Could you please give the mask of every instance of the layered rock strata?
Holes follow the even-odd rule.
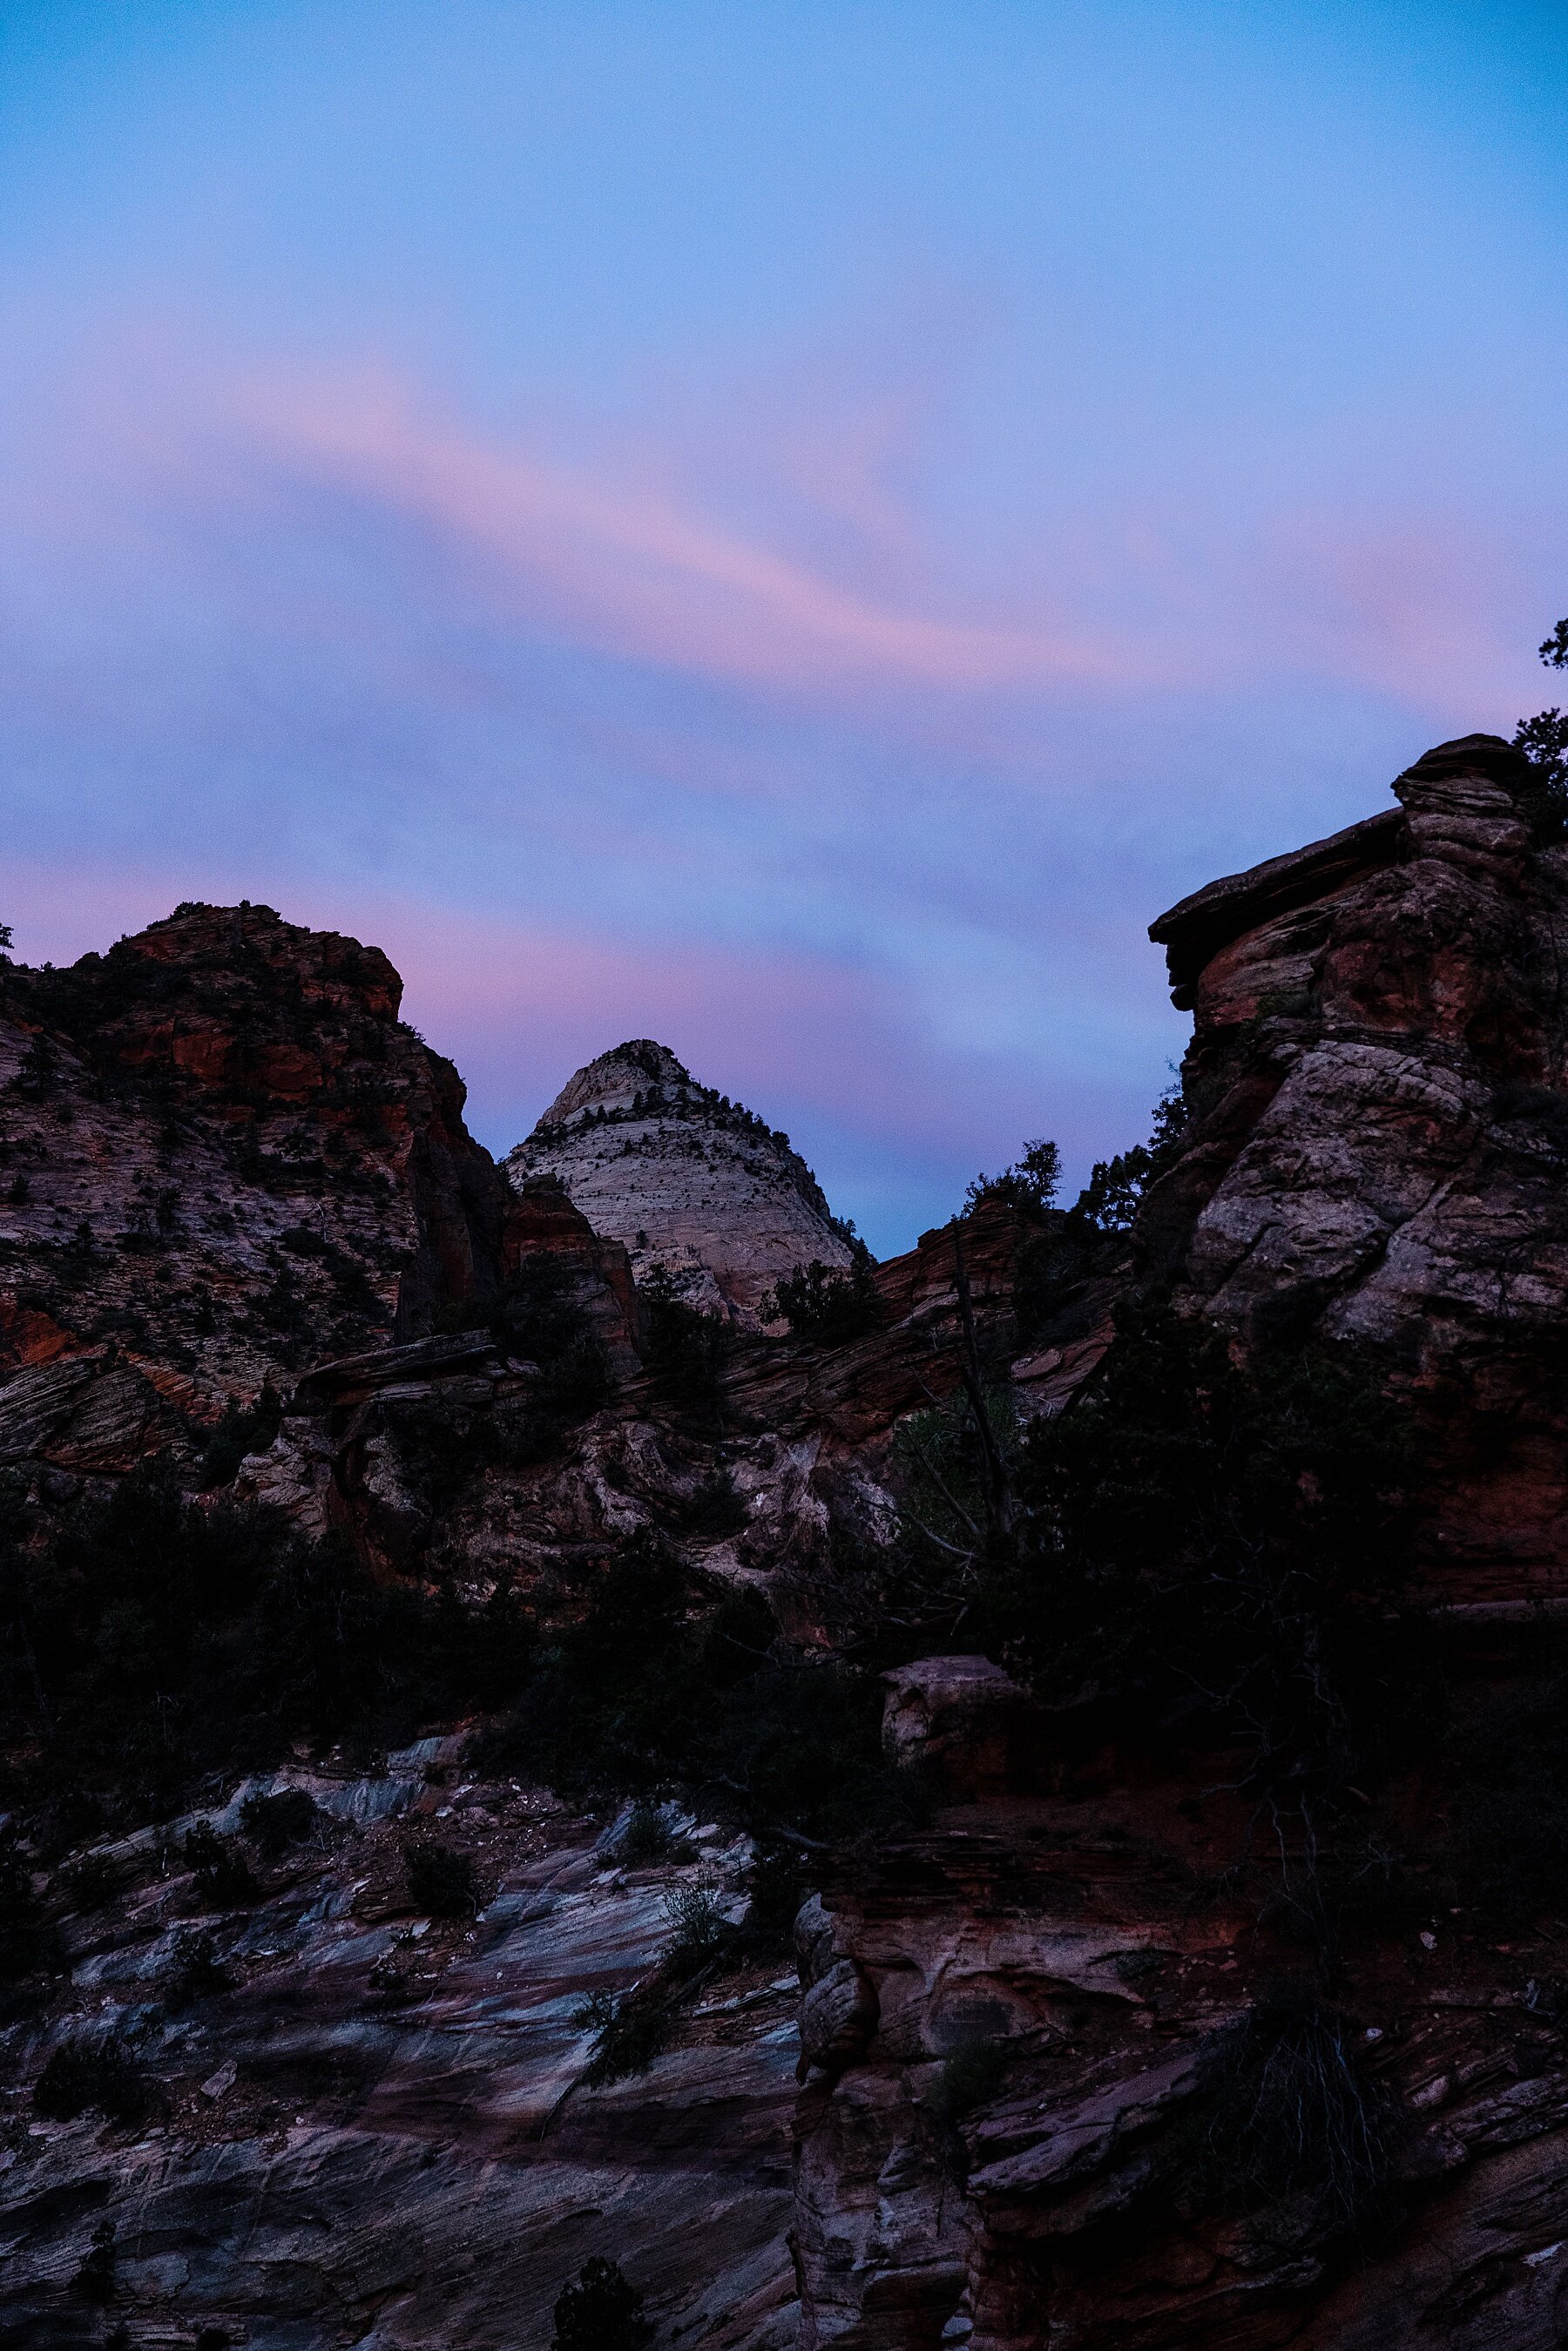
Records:
[[[1508,1928],[1431,1887],[1348,1932],[1333,1992],[1350,2068],[1389,2151],[1389,2210],[1358,2244],[1317,2194],[1228,2206],[1202,2179],[1214,2157],[1201,2089],[1231,2030],[1304,1972],[1246,1855],[1255,1825],[1231,1756],[1089,1707],[1019,1729],[1026,1698],[972,1658],[927,1659],[892,1677],[886,1733],[900,1762],[924,1763],[943,1798],[926,1828],[823,1876],[801,1925],[803,2094],[797,2117],[797,2246],[806,2345],[851,2351],[1244,2351],[1548,2346],[1568,2342],[1568,2253],[1562,2226],[1568,2077],[1558,1970],[1568,1924],[1550,1914]],[[1568,914],[1568,849],[1535,837],[1540,780],[1508,745],[1483,736],[1438,747],[1396,782],[1396,806],[1330,840],[1210,886],[1157,921],[1177,1002],[1195,1010],[1181,1148],[1145,1201],[1135,1238],[1143,1273],[1251,1353],[1307,1335],[1357,1343],[1401,1387],[1426,1426],[1427,1671],[1499,1691],[1530,1671],[1531,1609],[1563,1591],[1568,1128],[1561,940]],[[1414,1769],[1383,1794],[1396,1842],[1448,1800]]]
[[[461,1740],[429,1740],[363,1778],[334,1760],[244,1784],[206,1818],[216,1833],[236,1832],[246,1795],[295,1789],[317,1807],[309,1841],[261,1872],[258,1894],[241,1909],[214,1906],[180,1856],[190,1817],[91,1855],[112,1895],[64,1918],[72,1990],[40,2031],[5,2032],[11,2080],[0,2095],[0,2343],[8,2351],[97,2351],[118,2324],[138,2351],[223,2344],[280,2351],[352,2344],[384,2351],[503,2351],[549,2341],[554,2298],[589,2259],[614,2253],[640,2283],[664,2342],[782,2351],[794,2334],[787,2126],[797,2048],[792,1971],[758,1968],[727,1979],[684,2020],[677,2041],[636,2078],[590,2089],[581,2079],[594,2038],[580,2014],[592,1994],[621,1994],[652,1969],[669,1936],[668,1900],[683,1886],[716,1887],[737,1914],[745,1848],[699,1822],[670,1861],[634,1868],[616,1859],[616,1827],[581,1819],[539,1793],[464,1772]],[[147,2113],[132,2122],[41,2120],[28,2110],[19,2081],[83,2029],[133,2040],[151,2088]],[[472,1860],[483,1899],[476,1918],[430,1917],[412,1900],[402,1855],[409,1838],[434,1834]],[[202,1936],[224,1982],[220,1993],[172,1998],[189,1938]],[[99,2298],[76,2283],[107,2232],[112,2258]]]
[[[1477,1913],[1444,1914],[1355,1952],[1347,2032],[1372,2110],[1393,2116],[1394,2195],[1408,2212],[1357,2247],[1312,2194],[1228,2211],[1204,2187],[1203,2072],[1238,2017],[1279,1994],[1291,1958],[1260,1930],[1259,1904],[1235,1873],[1249,1808],[1230,1791],[1224,1755],[1109,1753],[1040,1722],[1008,1794],[997,1783],[1024,1701],[959,1658],[926,1660],[895,1679],[887,1727],[902,1761],[926,1755],[946,1796],[925,1829],[826,1874],[797,1927],[803,1986],[795,2234],[805,2349],[1061,2351],[1362,2351],[1369,2346],[1544,2351],[1568,2338],[1568,2244],[1563,2237],[1568,2055],[1551,1968],[1561,1928],[1500,1939]]]
[[[889,1447],[899,1419],[947,1400],[960,1378],[960,1317],[953,1234],[941,1228],[875,1270],[879,1325],[848,1345],[738,1333],[726,1359],[712,1416],[672,1413],[619,1322],[619,1264],[559,1194],[545,1193],[549,1243],[572,1264],[621,1368],[614,1399],[544,1457],[508,1463],[504,1432],[531,1409],[538,1367],[508,1357],[487,1330],[436,1337],[320,1366],[296,1384],[272,1447],[242,1464],[239,1494],[285,1509],[308,1534],[340,1529],[378,1563],[441,1573],[476,1600],[501,1587],[545,1606],[570,1606],[619,1546],[639,1532],[653,1534],[712,1579],[762,1586],[791,1633],[817,1646],[830,1642],[861,1598],[835,1564],[844,1546],[877,1554],[897,1531]],[[995,1203],[967,1225],[964,1260],[977,1331],[989,1354],[1004,1364],[1017,1217]],[[432,1505],[426,1469],[432,1447],[472,1447],[481,1466],[439,1509]],[[538,1211],[538,1193],[530,1187],[521,1207]]]
[[[267,908],[193,906],[59,972],[0,966],[0,1462],[34,1458],[75,1473],[124,1470],[152,1450],[189,1461],[227,1404],[249,1404],[267,1381],[285,1391],[307,1363],[425,1330],[440,1303],[493,1293],[498,1278],[508,1194],[462,1123],[464,1088],[455,1070],[397,1019],[402,982],[378,949],[287,924]]]
[[[515,1184],[543,1174],[558,1178],[595,1231],[625,1246],[640,1280],[662,1266],[685,1301],[748,1328],[758,1327],[758,1306],[778,1280],[815,1260],[841,1271],[853,1257],[810,1170],[783,1135],[737,1103],[698,1083],[668,1048],[645,1039],[622,1044],[578,1071],[505,1164]]]
[[[1568,1311],[1568,1008],[1562,979],[1568,946],[1568,846],[1535,844],[1528,818],[1536,777],[1520,754],[1497,738],[1476,735],[1431,751],[1394,783],[1398,805],[1326,841],[1209,886],[1158,919],[1150,935],[1166,946],[1176,1000],[1195,1009],[1183,1085],[1194,1115],[1180,1159],[1145,1206],[1145,1244],[1185,1305],[1254,1344],[1312,1332],[1370,1348],[1403,1381],[1436,1435],[1428,1549],[1442,1596],[1459,1604],[1506,1602],[1560,1589],[1568,1555],[1568,1379],[1561,1339]]]

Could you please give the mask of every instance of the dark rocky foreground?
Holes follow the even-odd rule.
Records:
[[[1503,744],[1478,737],[1427,755],[1364,825],[1199,893],[1155,925],[1194,1024],[1180,1132],[1151,1167],[1134,1227],[1080,1231],[1041,1291],[1039,1218],[1001,1195],[877,1273],[856,1328],[732,1337],[711,1362],[672,1353],[619,1246],[538,1176],[515,1195],[464,1131],[455,1074],[396,1020],[396,978],[375,953],[245,910],[193,909],[67,974],[5,972],[0,1004],[0,1452],[20,1499],[19,1557],[153,1460],[213,1510],[270,1509],[301,1541],[336,1544],[373,1592],[522,1608],[538,1641],[570,1640],[608,1575],[656,1552],[688,1612],[759,1605],[790,1656],[879,1683],[890,1782],[922,1793],[867,1833],[797,1831],[794,1946],[757,1938],[683,1980],[645,2068],[594,2081],[591,1995],[664,1985],[684,1896],[737,1930],[759,1900],[750,1810],[712,1761],[644,1858],[621,1851],[630,1816],[602,1788],[553,1792],[493,1735],[499,1698],[421,1717],[402,1744],[294,1728],[263,1764],[196,1778],[154,1818],[99,1790],[96,1822],[51,1793],[55,1694],[28,1648],[22,1570],[5,1683],[21,1861],[39,1942],[11,1969],[0,2185],[0,2344],[542,2346],[566,2276],[603,2252],[644,2291],[659,2342],[899,2351],[1543,2346],[1568,2342],[1568,1892],[1495,1900],[1443,1859],[1468,1708],[1490,1707],[1517,1750],[1548,1739],[1558,1683],[1533,1682],[1563,1599],[1568,1444],[1568,1103],[1559,937],[1568,926],[1568,853],[1531,830],[1530,770]],[[1389,1734],[1376,1782],[1289,1814],[1260,1789],[1222,1714],[1037,1687],[970,1651],[969,1617],[912,1604],[910,1428],[931,1430],[977,1376],[1024,1424],[1087,1408],[1118,1348],[1116,1306],[1157,1295],[1256,1365],[1312,1342],[1363,1351],[1418,1431],[1420,1468],[1386,1707],[1452,1705],[1451,1735]],[[1300,2161],[1240,2194],[1216,2153],[1217,2058],[1266,2017],[1284,2116],[1377,2141],[1376,2205],[1338,2194],[1359,2159]],[[36,2085],[63,2045],[112,2032],[140,2069],[127,2111],[42,2112]],[[1330,1960],[1267,1891],[1276,1840],[1299,1892],[1306,1819],[1347,1886],[1389,1885],[1344,1903]],[[467,1861],[469,1899],[422,1907],[404,1852],[429,1842]],[[277,1853],[247,1841],[247,1796],[306,1794],[308,1826]],[[1524,1759],[1497,1823],[1533,1806],[1553,1854],[1555,1784]],[[187,1841],[202,1820],[250,1880],[237,1886]],[[1301,2087],[1314,2066],[1354,2100],[1330,2111]],[[1290,2010],[1311,1958],[1330,1995]]]
[[[670,2341],[788,2342],[795,2292],[784,2241],[790,2209],[788,2134],[796,2051],[793,1970],[747,1970],[694,2008],[683,2044],[636,2078],[590,2091],[577,2088],[587,2043],[571,2020],[587,1997],[647,1971],[665,1938],[667,1889],[695,1876],[732,1884],[736,1855],[711,1829],[684,1870],[617,1868],[595,1824],[506,1783],[464,1782],[433,1739],[367,1778],[295,1771],[321,1815],[311,1839],[238,1915],[213,1907],[179,1866],[177,1835],[110,1850],[127,1890],[66,1928],[77,2015],[135,2017],[166,1996],[180,1937],[208,1931],[219,1941],[229,1987],[158,2027],[156,2108],[131,2122],[37,2122],[12,2136],[3,2182],[6,2260],[1,2340],[19,2345],[97,2344],[123,2314],[133,2343],[185,2345],[215,2328],[231,2343],[426,2345],[546,2343],[559,2285],[609,2243],[653,2297]],[[439,1822],[478,1861],[486,1907],[476,1923],[412,1917],[397,1847],[407,1824]],[[114,2229],[113,2292],[106,2312],[74,2283],[106,2222]],[[209,1818],[219,1831],[238,1827],[238,1799]]]

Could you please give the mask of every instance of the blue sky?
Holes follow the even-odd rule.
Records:
[[[64,960],[193,897],[252,898],[380,942],[405,971],[411,1016],[468,1076],[475,1131],[504,1150],[583,1058],[645,1032],[787,1127],[880,1250],[902,1247],[1030,1134],[1058,1134],[1072,1174],[1137,1137],[1184,1039],[1145,925],[1187,888],[1367,813],[1426,745],[1552,699],[1532,649],[1568,602],[1568,9],[1495,6],[854,5],[433,5],[10,4],[0,14],[0,782],[9,856],[0,891],[22,955]]]

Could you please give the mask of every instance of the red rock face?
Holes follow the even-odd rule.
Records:
[[[1568,2342],[1568,2275],[1561,2216],[1568,2089],[1561,2027],[1541,2007],[1563,1927],[1551,1917],[1505,1930],[1431,1887],[1431,1915],[1365,1926],[1340,1956],[1334,1989],[1358,2075],[1398,2120],[1393,2163],[1406,2216],[1357,2248],[1302,2198],[1260,2221],[1193,2189],[1195,2093],[1216,2034],[1306,1965],[1239,1891],[1236,1863],[1259,1826],[1225,1759],[1122,1733],[1101,1743],[1052,1719],[1020,1738],[1022,1698],[958,1656],[891,1675],[889,1751],[926,1770],[939,1800],[925,1830],[823,1871],[820,1901],[801,1917],[803,2094],[797,2117],[797,2245],[806,2346],[845,2351],[1259,2351],[1285,2344],[1322,2351],[1479,2351]],[[1568,1092],[1560,942],[1568,931],[1568,849],[1534,845],[1522,804],[1534,778],[1507,745],[1481,737],[1432,752],[1396,785],[1400,809],[1198,893],[1159,921],[1177,1003],[1195,1009],[1186,1147],[1145,1202],[1137,1238],[1145,1270],[1251,1352],[1307,1332],[1366,1348],[1411,1395],[1431,1437],[1426,1558],[1449,1672],[1505,1680],[1521,1667],[1506,1622],[1568,1583]],[[1472,1605],[1505,1618],[1483,1653]],[[1435,1792],[1402,1795],[1414,1821]]]
[[[1560,1588],[1568,1554],[1568,1388],[1559,1340],[1568,1297],[1568,1037],[1559,944],[1568,935],[1568,850],[1534,847],[1520,804],[1533,779],[1520,756],[1496,738],[1477,736],[1429,753],[1394,786],[1402,810],[1198,893],[1153,925],[1169,953],[1176,995],[1197,1011],[1185,1084],[1198,1113],[1183,1158],[1146,1204],[1143,1235],[1156,1262],[1176,1276],[1179,1299],[1249,1343],[1306,1330],[1368,1346],[1386,1359],[1422,1408],[1437,1464],[1427,1544],[1445,1596],[1461,1603]]]
[[[250,1400],[267,1379],[283,1390],[309,1361],[418,1333],[443,1302],[492,1290],[498,1278],[507,1187],[462,1123],[463,1087],[455,1071],[396,1020],[402,983],[379,950],[284,923],[267,908],[193,907],[63,971],[0,970],[0,1456],[114,1470],[127,1468],[150,1449],[188,1457],[227,1402]]]
[[[525,1180],[507,1206],[501,1238],[502,1275],[513,1275],[526,1258],[542,1254],[558,1259],[572,1271],[615,1371],[623,1375],[640,1368],[635,1350],[636,1313],[635,1287],[627,1251],[617,1242],[598,1236],[561,1186],[548,1178]]]

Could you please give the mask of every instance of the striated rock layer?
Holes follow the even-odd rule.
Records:
[[[1196,1013],[1183,1084],[1196,1115],[1181,1158],[1145,1207],[1145,1243],[1186,1305],[1253,1343],[1312,1331],[1367,1344],[1399,1375],[1439,1435],[1428,1543],[1444,1597],[1456,1602],[1505,1601],[1560,1588],[1568,1557],[1568,1155],[1567,846],[1534,846],[1525,808],[1535,778],[1521,756],[1497,738],[1476,735],[1429,752],[1393,786],[1399,805],[1324,842],[1209,886],[1157,920],[1151,935],[1166,946],[1176,1001]]]
[[[68,2005],[50,2021],[50,2045],[67,2024],[131,2032],[157,2082],[152,2111],[135,2123],[37,2121],[9,2099],[0,2110],[0,2343],[9,2351],[97,2351],[119,2321],[136,2347],[246,2345],[283,2351],[355,2344],[383,2351],[500,2351],[549,2343],[553,2300],[586,2261],[613,2248],[641,2282],[670,2342],[782,2347],[794,2335],[787,2126],[796,2052],[792,1973],[758,1970],[727,1980],[642,2076],[592,2090],[580,2081],[593,2039],[579,2014],[591,1995],[622,1991],[653,1964],[667,1933],[666,1901],[684,1884],[733,1888],[743,1851],[700,1823],[683,1860],[639,1869],[617,1864],[612,1834],[508,1782],[458,1776],[463,1741],[429,1740],[361,1777],[334,1760],[244,1784],[209,1821],[232,1832],[246,1793],[294,1788],[317,1807],[309,1841],[267,1869],[244,1909],[225,1909],[194,1886],[177,1843],[188,1821],[95,1853],[121,1890],[62,1921],[73,1974]],[[400,1847],[434,1827],[475,1865],[483,1902],[476,1920],[423,1917],[409,1896]],[[207,1936],[226,1986],[219,1999],[170,2002],[183,1938]],[[72,2283],[107,2230],[114,2252],[109,2314]]]
[[[779,1279],[815,1260],[842,1270],[853,1257],[810,1168],[781,1133],[694,1079],[669,1049],[646,1039],[621,1045],[578,1071],[505,1165],[515,1184],[545,1173],[558,1177],[595,1231],[625,1246],[639,1279],[663,1265],[687,1302],[756,1329],[760,1301]]]
[[[481,1603],[498,1589],[526,1596],[543,1623],[571,1619],[629,1539],[653,1537],[706,1588],[762,1586],[791,1635],[821,1652],[850,1616],[840,1546],[884,1543],[894,1521],[885,1457],[894,1421],[954,1387],[958,1304],[950,1235],[877,1271],[878,1325],[846,1348],[735,1332],[710,1413],[674,1408],[640,1354],[640,1309],[626,1250],[593,1228],[546,1172],[508,1186],[463,1130],[457,1078],[396,1020],[397,977],[373,949],[299,930],[260,910],[196,908],[63,974],[5,970],[0,1019],[11,1082],[0,1086],[7,1374],[0,1383],[0,1461],[36,1524],[148,1461],[348,1543],[378,1578]],[[595,2088],[583,2079],[596,2033],[584,2004],[645,1982],[670,1939],[669,1900],[698,1890],[743,1913],[747,1841],[695,1820],[686,1847],[642,1870],[621,1865],[605,1826],[465,1760],[462,1726],[374,1766],[301,1751],[284,1771],[209,1789],[202,1817],[232,1837],[246,1794],[293,1787],[319,1807],[308,1839],[227,1899],[195,1884],[183,1842],[192,1814],[108,1842],[68,1823],[19,1855],[46,1894],[61,1963],[34,1988],[0,1987],[0,2345],[151,2346],[371,2345],[390,2351],[547,2342],[553,2298],[586,2259],[613,2252],[645,2293],[663,2342],[784,2350],[798,2332],[788,2130],[799,2052],[794,1975],[777,1959],[729,1972],[682,2012],[672,2043],[644,2073]],[[149,2081],[148,2110],[134,2121],[40,2116],[32,2091],[55,2052],[112,2032],[133,2046]],[[594,1402],[538,1417],[545,1372],[508,1338],[499,1307],[528,1283],[598,1346],[606,1379]],[[452,1921],[420,1916],[402,1872],[404,1835],[433,1833],[475,1864],[478,1915]],[[975,1223],[967,1254],[974,1315],[989,1345],[1005,1336],[1014,1220],[1002,1209]],[[214,1423],[271,1383],[281,1424],[248,1429],[256,1449],[214,1479],[207,1457]],[[26,1744],[46,1706],[7,1617],[5,1740]],[[195,1943],[220,1984],[181,1993],[182,1954]],[[0,1947],[13,1854],[0,1822]],[[112,2246],[101,2295],[91,2263]]]
[[[508,1194],[461,1119],[465,1091],[455,1071],[397,1019],[402,981],[384,956],[350,939],[290,925],[264,906],[195,906],[59,972],[0,966],[0,1461],[39,1458],[68,1471],[121,1471],[152,1450],[189,1460],[226,1405],[250,1403],[267,1380],[285,1390],[308,1362],[426,1330],[440,1302],[492,1293],[498,1279]]]
[[[932,1759],[948,1796],[920,1835],[887,1842],[853,1869],[831,1869],[799,1922],[803,2088],[798,2111],[795,2240],[807,2351],[933,2351],[942,2344],[987,2351],[1546,2351],[1568,2339],[1568,2245],[1563,2235],[1568,2118],[1568,2047],[1547,1975],[1562,1928],[1499,1940],[1477,1914],[1436,1917],[1360,1952],[1340,1994],[1364,2094],[1394,2126],[1395,2192],[1408,2216],[1354,2245],[1306,2192],[1260,2213],[1211,2209],[1191,2181],[1203,2149],[1200,2072],[1228,2024],[1279,1991],[1291,1966],[1233,1879],[1249,1808],[1224,1782],[1225,1756],[1062,1752],[1057,1727],[1036,1724],[1036,1765],[998,1793],[995,1758],[1014,1736],[1019,1694],[972,1689],[969,1659],[929,1659],[898,1677],[888,1728],[906,1762],[919,1754],[912,1720],[925,1704]]]

